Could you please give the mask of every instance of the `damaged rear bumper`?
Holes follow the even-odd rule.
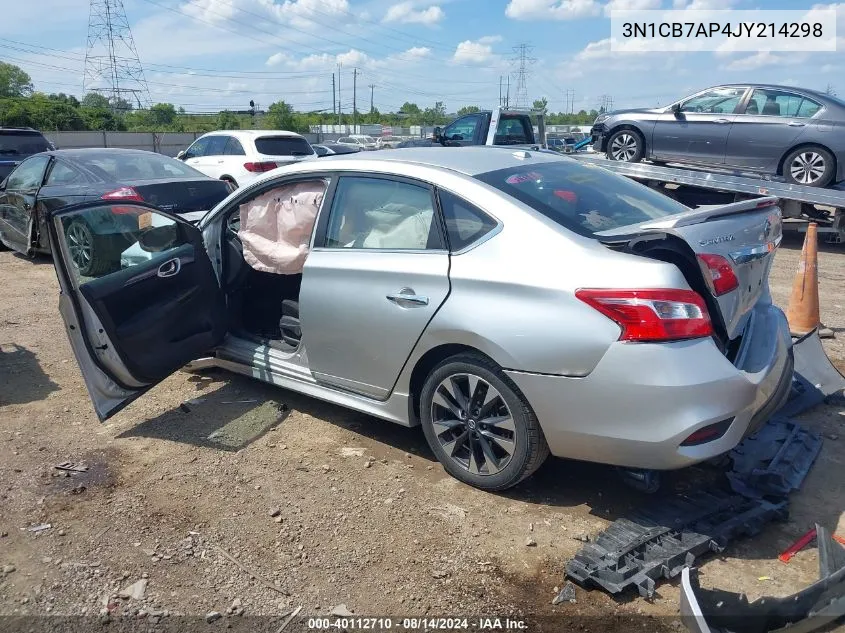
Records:
[[[793,363],[788,325],[781,310],[770,304],[759,304],[752,312],[738,355],[733,363],[721,353],[712,340],[704,339],[658,344],[615,342],[592,372],[581,378],[543,375],[512,371],[507,372],[529,401],[538,418],[552,453],[556,456],[634,468],[670,470],[685,467],[728,452],[769,418],[786,400],[790,392]],[[730,423],[725,432],[713,441],[696,445],[681,445],[694,431],[725,421]]]

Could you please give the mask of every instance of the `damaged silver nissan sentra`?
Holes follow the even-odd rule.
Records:
[[[50,228],[61,289],[61,313],[98,416],[104,420],[179,368],[216,366],[407,426],[420,424],[433,451],[449,473],[468,484],[491,490],[506,489],[533,473],[550,454],[637,469],[676,469],[725,453],[759,425],[787,398],[792,372],[790,338],[784,314],[771,303],[767,277],[782,233],[777,200],[766,198],[694,211],[641,185],[596,167],[540,152],[471,148],[407,148],[366,158],[340,156],[278,169],[230,195],[196,226],[141,202],[97,201],[53,212]],[[72,264],[73,241],[65,228],[74,221],[109,224],[121,229],[100,235],[100,246],[120,254],[113,269],[93,277],[82,277]]]

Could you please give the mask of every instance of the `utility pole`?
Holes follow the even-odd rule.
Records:
[[[333,114],[334,116],[337,112],[336,90],[335,81],[335,73],[333,73],[332,76],[332,80],[333,102]]]
[[[370,113],[372,114],[374,111],[374,89],[375,85],[374,84],[370,84],[369,86],[371,90],[371,98]]]
[[[357,127],[357,67],[353,69],[353,127]],[[357,133],[357,128],[354,132]]]
[[[509,108],[509,104],[510,84],[510,75],[508,75],[507,80],[507,87],[505,101],[505,108]]]
[[[502,85],[503,78],[500,74],[499,85],[499,104],[500,108],[503,104]]]
[[[341,72],[342,64],[338,63],[337,91],[337,105],[338,125],[342,124],[342,115],[341,80]]]

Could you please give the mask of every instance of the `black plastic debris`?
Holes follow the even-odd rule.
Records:
[[[845,549],[832,538],[827,530],[816,525],[819,556],[819,580],[796,594],[782,598],[764,597],[749,603],[746,595],[714,589],[702,589],[699,584],[696,569],[684,569],[682,573],[681,618],[686,627],[695,633],[765,633],[785,630],[791,633],[808,633],[829,625],[845,615]]]
[[[673,578],[703,554],[722,551],[727,543],[739,537],[757,534],[769,521],[786,519],[787,501],[773,503],[759,499],[752,499],[718,490],[700,490],[659,500],[631,517],[617,520],[582,549],[566,566],[566,575],[585,587],[598,586],[614,595],[635,586],[642,597],[653,597],[656,581],[660,578]]]
[[[845,388],[845,378],[830,361],[825,353],[817,331],[813,331],[795,341],[792,346],[794,357],[794,372],[792,388],[788,401],[778,412],[778,416],[787,417],[794,416],[824,401],[827,397],[843,392]]]
[[[821,450],[822,440],[821,436],[790,420],[777,419],[770,421],[751,436],[742,441],[730,454],[734,466],[727,474],[732,490],[749,498],[760,498],[766,496],[786,497],[789,493],[799,488]]]

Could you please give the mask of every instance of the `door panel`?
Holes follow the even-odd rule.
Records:
[[[63,311],[72,345],[99,417],[106,419],[124,405],[190,361],[207,354],[222,340],[226,330],[225,302],[199,231],[188,223],[143,204],[106,204],[98,200],[53,212],[50,221],[51,245],[60,280],[62,295],[72,301]],[[90,268],[82,252],[86,246],[79,240],[86,235],[92,238],[89,243],[109,265]]]
[[[31,157],[23,161],[8,177],[5,191],[0,192],[0,230],[6,243],[19,252],[26,253],[30,250],[37,195],[43,181],[45,172],[50,161],[50,157],[45,155]]]
[[[313,250],[306,261],[300,295],[300,313],[303,342],[308,354],[310,368],[316,379],[376,398],[387,397],[418,339],[449,292],[448,270],[449,258],[447,253],[408,253],[371,251]],[[406,300],[395,295],[415,295]]]
[[[820,105],[796,93],[772,89],[754,89],[746,105],[744,113],[737,116],[729,136],[725,160],[728,165],[771,171],[775,171],[782,156],[792,147],[800,142],[800,138],[807,128],[808,118],[820,109]]]
[[[679,112],[667,111],[659,116],[654,128],[652,138],[652,153],[655,158],[717,164],[724,163],[728,137],[733,123],[736,117],[735,113],[747,91],[746,87],[717,87],[705,91],[689,98],[679,105]]]
[[[331,204],[323,207],[328,216],[319,218],[315,244],[305,263],[300,298],[302,340],[308,354],[309,366],[316,379],[375,398],[387,398],[415,344],[449,292],[449,259],[432,191],[427,185],[383,177],[343,176],[338,181]]]

